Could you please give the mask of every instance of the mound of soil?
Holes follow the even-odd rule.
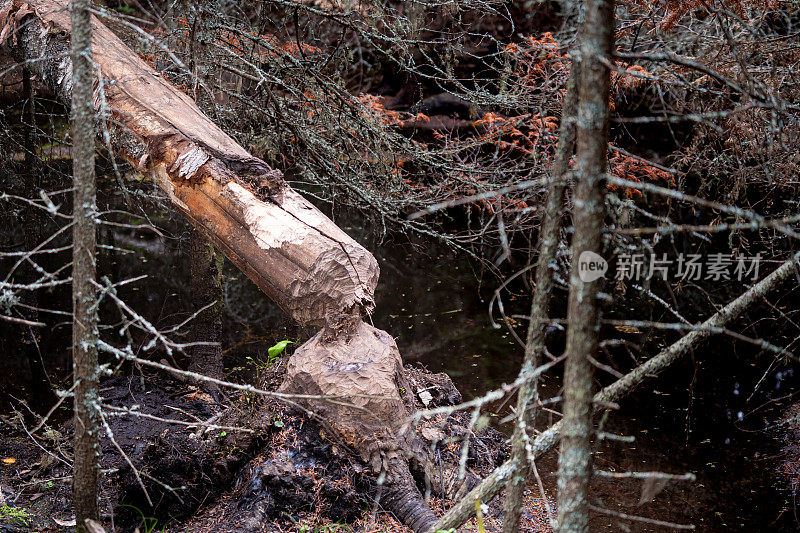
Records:
[[[113,377],[100,383],[106,425],[101,436],[102,457],[100,463],[103,475],[100,487],[101,513],[123,531],[134,528],[143,516],[157,518],[161,521],[187,517],[206,501],[214,498],[229,484],[243,463],[251,458],[264,443],[262,422],[269,419],[269,412],[258,408],[255,402],[240,402],[226,407],[215,402],[210,395],[195,387],[190,387],[162,375]],[[0,456],[14,459],[14,463],[0,472],[0,484],[8,490],[7,504],[27,511],[28,519],[14,526],[26,530],[60,526],[53,518],[69,524],[73,514],[70,488],[72,420],[68,419],[57,430],[47,425],[33,436],[27,433],[34,426],[21,413],[0,419],[8,436],[0,442]],[[219,429],[205,429],[201,423],[208,420],[217,426],[246,427],[247,432]]]
[[[168,531],[239,533],[300,529],[305,525],[331,523],[368,524],[386,531],[404,531],[403,527],[380,509],[381,476],[314,420],[274,400],[248,394],[233,394],[228,405],[221,405],[205,392],[160,374],[111,378],[102,383],[101,390],[107,424],[103,440],[101,499],[104,519],[120,531],[131,531],[142,522],[168,524]],[[15,458],[15,468],[4,468],[0,482],[5,499],[29,513],[27,524],[4,525],[7,531],[47,530],[72,519],[69,473],[71,419],[55,430],[46,428],[30,438],[19,420],[5,419],[4,424],[10,436],[0,443],[0,456]],[[505,436],[489,428],[477,434],[469,428],[469,413],[423,417],[414,429],[419,436],[420,456],[433,458],[431,464],[416,464],[415,477],[422,492],[432,497],[432,508],[440,510],[447,500],[457,498],[506,458]],[[409,388],[403,395],[417,409],[456,405],[462,398],[446,374],[432,374],[420,368],[404,368]],[[279,363],[262,378],[262,387],[275,390],[283,366]],[[464,446],[468,446],[465,477],[457,476]],[[203,421],[225,428],[204,428]]]

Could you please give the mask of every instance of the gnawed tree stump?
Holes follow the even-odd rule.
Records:
[[[289,393],[319,395],[321,399],[309,399],[302,402],[303,407],[332,427],[346,444],[359,452],[365,462],[371,462],[376,471],[381,469],[375,453],[394,437],[391,427],[409,416],[399,391],[402,362],[397,346],[390,335],[365,323],[357,317],[344,316],[330,326],[327,326],[297,350],[288,360],[285,379],[279,391]]]
[[[470,413],[464,411],[427,417],[403,446],[390,461],[386,480],[380,485],[380,470],[386,465],[381,457],[376,472],[370,463],[364,463],[332,428],[329,420],[313,420],[284,405],[269,402],[259,412],[272,410],[274,418],[281,421],[279,428],[273,427],[263,453],[239,470],[239,479],[214,501],[177,528],[179,532],[214,531],[218,533],[258,533],[292,529],[292,524],[303,523],[311,526],[310,520],[345,522],[357,530],[399,531],[396,522],[383,520],[374,514],[376,499],[386,509],[392,509],[395,516],[404,516],[403,507],[412,512],[419,504],[416,487],[389,480],[394,472],[405,471],[391,461],[396,460],[405,465],[408,458],[417,481],[424,478],[423,468],[427,465],[430,475],[426,489],[446,502],[457,501],[478,481],[474,474],[487,475],[507,457],[506,438],[490,427],[476,434],[470,427]],[[447,375],[430,373],[422,369],[407,366],[396,377],[405,389],[401,397],[409,413],[428,405],[431,409],[460,403],[460,395]],[[467,458],[467,480],[459,479],[461,453],[465,444],[469,451]],[[283,373],[285,369],[269,367],[262,383],[263,389],[272,390],[273,372]],[[378,428],[377,433],[383,439],[387,435]],[[421,464],[420,457],[429,464]]]
[[[380,503],[415,531],[427,531],[437,520],[420,494],[410,471],[408,458],[421,455],[413,452],[415,446],[410,434],[401,434],[400,427],[410,415],[400,391],[408,393],[408,385],[404,383],[402,361],[394,339],[388,333],[368,325],[357,316],[342,315],[297,350],[288,360],[286,376],[281,387],[282,392],[318,395],[320,399],[306,399],[300,403],[346,445],[359,454],[375,473],[385,476],[385,482],[380,488]]]
[[[285,183],[281,174],[250,154],[204,115],[192,100],[169,83],[98,20],[92,20],[93,57],[103,84],[96,89],[95,105],[101,118],[108,123],[114,150],[138,168],[149,168],[157,184],[166,192],[176,209],[211,241],[290,316],[299,323],[326,328],[299,350],[290,362],[284,390],[330,396],[339,400],[309,401],[304,407],[317,412],[329,428],[386,479],[380,487],[383,506],[418,531],[426,531],[435,519],[413,481],[408,467],[416,441],[397,432],[396,423],[409,416],[399,391],[400,357],[391,336],[362,322],[362,316],[372,310],[379,269],[373,256]],[[28,62],[32,71],[66,103],[71,101],[72,81],[69,48],[70,21],[67,0],[1,1],[0,6],[0,44],[10,49],[17,60]]]

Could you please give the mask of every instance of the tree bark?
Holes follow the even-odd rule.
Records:
[[[575,184],[571,274],[567,321],[568,325],[564,380],[563,435],[559,457],[558,488],[558,518],[557,531],[561,533],[583,533],[588,531],[589,506],[587,493],[591,472],[592,393],[593,368],[589,359],[598,350],[600,308],[597,296],[602,279],[581,279],[581,263],[587,260],[584,254],[601,252],[605,207],[605,176],[607,165],[610,83],[610,72],[607,65],[611,58],[613,34],[613,1],[588,0],[585,4],[585,21],[578,55],[580,70],[577,135],[577,175]]]
[[[309,398],[298,398],[297,403],[314,415],[326,429],[337,436],[339,441],[360,456],[376,478],[386,480],[378,488],[380,505],[417,533],[425,533],[437,519],[416,486],[409,468],[408,456],[413,456],[410,432],[402,432],[399,427],[410,415],[404,396],[410,393],[409,386],[404,382],[401,356],[392,336],[364,322],[358,317],[341,316],[337,323],[325,328],[296,350],[287,362],[286,373],[280,392],[317,396]]]
[[[522,506],[522,497],[530,471],[528,455],[530,451],[530,432],[534,423],[538,398],[537,378],[531,379],[545,345],[546,323],[543,319],[549,315],[549,304],[553,283],[553,263],[558,249],[560,224],[569,163],[574,148],[578,69],[572,66],[563,105],[559,137],[548,194],[540,240],[540,249],[536,272],[536,284],[533,295],[523,363],[519,376],[530,378],[523,382],[518,393],[517,408],[518,419],[511,442],[514,473],[509,480],[504,508],[503,533],[518,533]]]
[[[92,41],[89,10],[92,3],[88,0],[73,0],[71,13],[73,30],[71,43],[72,75],[72,120],[74,197],[73,204],[73,269],[72,282],[73,304],[73,358],[75,430],[73,476],[73,496],[75,508],[77,531],[83,533],[87,532],[86,519],[99,520],[98,500],[99,454],[98,374],[97,339],[97,293],[94,285],[96,272],[95,256],[96,250],[96,200],[94,158],[95,144],[93,93],[94,79],[92,61]]]
[[[222,260],[211,243],[196,230],[192,229],[190,233],[190,269],[193,312],[205,308],[192,320],[190,328],[190,338],[192,342],[201,343],[190,347],[190,371],[218,379],[223,378],[223,368],[221,343],[222,337],[222,319],[223,301],[221,272]],[[207,389],[218,390],[217,385],[210,383],[200,384]]]
[[[27,183],[30,189],[34,189],[34,193],[39,188],[41,181],[40,176],[37,171],[39,164],[37,150],[38,148],[35,113],[35,90],[31,79],[32,75],[30,69],[26,67],[22,67],[23,75],[23,91],[25,99],[21,119],[23,130],[24,139],[23,139],[25,167],[28,179]]]
[[[793,274],[800,276],[797,270],[800,252],[754,286],[705,321],[701,325],[655,356],[637,367],[615,382],[604,388],[593,397],[594,405],[606,405],[620,400],[635,391],[646,379],[655,377],[684,356],[699,346],[701,342],[728,325],[732,321],[739,317],[757,302],[783,283]],[[506,485],[514,470],[514,463],[510,458],[496,469],[452,508],[429,529],[429,533],[459,527],[475,514],[475,499],[485,502],[492,500]],[[533,459],[539,458],[559,442],[563,434],[564,424],[562,420],[540,433],[531,446],[530,454]]]

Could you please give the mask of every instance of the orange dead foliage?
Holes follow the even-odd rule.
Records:
[[[362,114],[366,118],[375,118],[380,122],[388,126],[404,126],[405,122],[401,117],[399,112],[392,110],[387,110],[382,103],[382,97],[369,94],[362,94],[357,98],[368,111]],[[428,116],[417,114],[424,117],[429,120]]]
[[[505,47],[506,53],[516,59],[517,63],[513,73],[523,85],[537,86],[544,77],[555,74],[565,77],[570,62],[568,57],[562,50],[551,32],[546,32],[538,39],[532,36],[524,37],[522,43],[511,43]]]
[[[219,38],[220,43],[227,44],[235,54],[241,57],[254,57],[261,60],[266,60],[284,56],[299,57],[303,55],[317,54],[321,52],[320,48],[301,42],[299,46],[296,42],[286,42],[271,34],[257,34],[250,32],[242,32],[247,36],[240,36],[237,32],[223,31]]]
[[[615,152],[608,158],[608,165],[610,174],[617,178],[635,182],[643,182],[664,181],[671,185],[676,184],[672,174],[661,169],[646,161],[620,153]],[[635,196],[641,197],[642,193],[637,189],[624,186],[623,191],[627,197],[631,198]],[[608,185],[609,189],[615,190],[619,187],[615,185]]]
[[[707,5],[703,0],[662,0],[658,5],[667,8],[663,17],[655,26],[663,31],[669,31],[687,14],[692,11],[698,9],[706,9]],[[743,15],[748,8],[755,8],[768,10],[777,9],[779,5],[779,0],[720,0],[725,8],[739,15]],[[626,4],[635,8],[641,8],[646,11],[648,19],[654,6],[652,2],[647,2],[643,0],[629,0]]]
[[[430,135],[447,150],[458,151],[468,146],[495,149],[508,158],[523,157],[552,157],[558,139],[559,119],[553,116],[530,113],[512,116],[504,116],[496,112],[487,112],[471,123],[474,128],[467,138],[460,138],[457,131],[431,129]],[[507,45],[505,51],[513,60],[513,82],[533,90],[548,90],[547,85],[554,86],[558,96],[562,96],[571,61],[551,32],[546,32],[539,37],[527,36],[520,42]],[[363,94],[356,97],[363,107],[361,115],[387,127],[403,128],[408,125],[431,122],[429,116],[386,109],[382,96]],[[673,181],[670,174],[644,161],[615,153],[610,157],[609,166],[613,175],[632,181]],[[653,76],[641,66],[617,62],[617,68],[610,74],[614,93],[643,86]],[[503,210],[519,211],[528,208],[528,203],[510,195],[481,199],[469,204],[480,210],[493,213]],[[441,183],[436,189],[439,197],[456,198],[472,195],[489,187],[476,178],[476,187],[472,189],[464,183],[468,178],[457,172],[451,176],[461,185],[451,188]],[[389,172],[396,177],[402,177],[405,172],[403,159]],[[640,194],[638,190],[627,188],[623,191],[629,198]],[[613,97],[610,108],[614,109]],[[313,95],[309,95],[309,101],[313,100]]]
[[[244,31],[222,30],[214,40],[214,45],[224,47],[235,55],[245,59],[265,61],[283,56],[299,57],[305,55],[317,54],[321,52],[319,48],[304,42],[283,41],[273,34],[260,34]],[[186,16],[180,16],[175,19],[178,28],[176,34],[178,41],[183,44],[187,44],[195,26]],[[151,67],[157,68],[157,55],[162,52],[149,52],[139,54]],[[155,36],[164,36],[165,32],[159,27],[150,32]]]
[[[500,149],[516,151],[531,156],[535,151],[550,152],[555,146],[557,139],[558,123],[556,117],[548,116],[542,117],[538,114],[528,114],[511,117],[502,117],[494,113],[486,113],[482,119],[475,121],[474,125],[482,132],[477,138],[484,144],[493,145]]]

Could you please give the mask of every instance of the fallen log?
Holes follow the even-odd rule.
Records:
[[[211,240],[280,307],[301,324],[323,326],[331,316],[346,311],[368,312],[374,307],[373,295],[380,270],[373,256],[285,183],[281,173],[255,158],[205,116],[195,103],[161,76],[97,19],[93,19],[93,59],[102,75],[103,86],[95,91],[96,107],[113,129],[112,136],[115,150],[137,167],[149,166],[158,185],[167,193],[176,209]],[[64,102],[70,102],[72,77],[69,56],[69,13],[67,0],[38,0],[30,2],[4,1],[0,8],[0,45],[9,46],[18,61],[27,61],[42,83],[51,88]]]
[[[181,214],[219,248],[228,258],[299,324],[325,326],[325,330],[298,350],[290,362],[284,390],[305,393],[307,388],[331,398],[319,401],[301,400],[301,407],[322,413],[322,421],[384,477],[383,506],[418,531],[425,531],[436,519],[421,496],[410,473],[407,456],[412,453],[408,437],[401,437],[395,426],[409,415],[399,398],[399,353],[390,335],[365,324],[361,318],[372,310],[379,269],[374,257],[283,181],[282,174],[254,157],[204,115],[194,102],[147,64],[102,23],[92,19],[93,58],[102,84],[94,90],[97,113],[107,123],[114,151],[139,168],[147,168]],[[69,53],[70,20],[67,0],[3,1],[0,5],[0,45],[9,49],[18,61],[27,63],[37,78],[67,104],[71,101],[72,81]],[[340,363],[333,373],[325,370],[333,353]],[[332,397],[339,404],[346,403],[356,408],[330,409]],[[374,414],[365,426],[364,407]],[[371,397],[369,405],[359,404],[364,397]]]

